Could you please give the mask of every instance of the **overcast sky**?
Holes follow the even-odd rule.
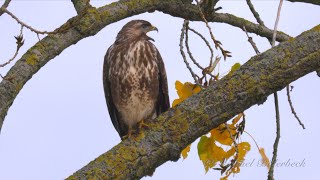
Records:
[[[171,102],[177,97],[174,87],[175,80],[192,83],[192,79],[183,62],[179,50],[179,37],[183,20],[158,12],[131,17],[108,26],[102,30],[95,36],[84,39],[64,51],[39,71],[24,87],[17,97],[9,111],[1,131],[0,140],[0,180],[57,180],[65,178],[120,142],[120,138],[111,123],[105,101],[102,83],[102,72],[103,58],[108,47],[113,43],[118,32],[124,24],[133,19],[146,19],[159,28],[159,33],[152,32],[148,34],[155,39],[155,43],[163,57],[167,71],[170,97]],[[311,73],[291,84],[294,86],[292,97],[295,108],[307,128],[303,131],[291,113],[288,104],[285,91],[279,92],[279,97],[281,121],[281,136],[278,157],[278,162],[305,162],[305,167],[275,167],[275,179],[315,179],[320,162],[318,140],[320,136],[319,123],[320,78],[315,73]],[[73,5],[70,1],[57,0],[53,1],[43,1],[13,0],[8,9],[25,22],[40,30],[53,30],[58,27],[76,14]],[[275,116],[272,96],[262,105],[253,107],[246,111],[246,130],[253,135],[260,146],[265,148],[270,160],[272,155],[272,149],[275,136]],[[222,42],[224,48],[232,52],[233,57],[220,63],[220,74],[226,73],[235,62],[244,63],[255,54],[244,33],[240,29],[224,24],[210,23],[216,38]],[[185,160],[181,159],[177,162],[168,162],[156,169],[152,179],[215,179],[219,179],[220,175],[217,171],[211,170],[206,174],[197,152],[197,141],[192,145],[189,157]],[[307,4],[284,2],[280,20],[279,29],[292,36],[296,36],[318,24],[320,17],[320,7]],[[0,17],[0,59],[1,63],[12,56],[16,48],[14,36],[19,34],[20,26],[5,14]],[[242,167],[241,173],[230,179],[267,179],[267,169],[257,166],[260,156],[251,138],[244,134],[241,139],[250,142],[252,148],[246,158],[246,162],[253,162],[252,167]],[[278,1],[258,0],[253,2],[262,19],[269,28],[273,27],[277,11]],[[218,4],[223,7],[222,12],[228,12],[255,22],[253,17],[245,1],[227,0]],[[190,45],[196,58],[203,66],[207,65],[210,57],[209,52],[198,38],[191,36]],[[26,39],[17,59],[21,57],[25,51],[38,41],[36,35],[25,29],[23,34]],[[264,38],[252,35],[260,50],[264,51],[270,48],[268,41]],[[190,26],[197,29],[209,37],[204,24],[192,22]],[[112,1],[92,1],[93,5],[99,7]],[[10,66],[0,69],[0,73],[4,75]]]

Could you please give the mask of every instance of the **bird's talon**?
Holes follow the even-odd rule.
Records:
[[[139,129],[141,129],[143,127],[148,127],[150,126],[145,123],[144,122],[143,120],[139,122]]]

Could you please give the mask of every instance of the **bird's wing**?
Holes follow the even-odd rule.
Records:
[[[112,61],[110,54],[112,50],[112,45],[108,50],[104,58],[103,73],[103,79],[104,91],[107,105],[110,117],[113,124],[115,128],[119,134],[121,138],[125,135],[126,131],[123,122],[121,122],[119,113],[113,101],[112,95],[111,92],[111,86],[110,79],[109,75],[110,61]]]
[[[157,115],[159,115],[164,112],[166,111],[170,108],[170,104],[168,92],[168,88],[167,77],[165,68],[164,63],[160,54],[158,50],[156,48],[157,54],[156,59],[157,57],[157,62],[159,70],[159,76],[158,74],[159,80],[159,94],[157,104],[156,106],[157,110]]]

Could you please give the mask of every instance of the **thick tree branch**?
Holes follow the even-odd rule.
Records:
[[[93,7],[88,7],[86,11],[72,18],[55,31],[59,33],[50,34],[37,43],[24,54],[10,70],[0,84],[0,130],[8,110],[17,95],[29,79],[42,67],[48,62],[59,54],[65,49],[83,39],[90,36],[94,35],[106,26],[110,24],[131,16],[147,12],[158,10],[176,17],[179,17],[196,21],[203,21],[198,10],[197,6],[177,0],[123,0],[102,7],[97,9]],[[226,23],[241,28],[245,25],[248,32],[252,32],[264,37],[272,38],[272,30],[253,23],[244,19],[228,14],[221,14],[215,13],[206,18],[208,21]],[[291,37],[278,31],[277,38],[278,41],[284,41],[289,39]],[[11,81],[7,81],[4,79],[11,79]]]
[[[294,2],[301,2],[315,4],[316,5],[320,5],[320,1],[318,0],[289,0],[287,1]]]
[[[74,5],[75,8],[78,14],[80,14],[83,10],[84,12],[85,8],[90,6],[90,0],[71,0]]]
[[[296,38],[281,44],[263,53],[252,58],[238,70],[222,79],[212,86],[189,98],[174,108],[163,114],[156,119],[149,123],[150,129],[143,132],[133,139],[128,139],[123,141],[116,146],[93,161],[72,175],[67,179],[137,179],[153,172],[155,168],[170,160],[175,161],[179,159],[180,153],[186,146],[207,132],[254,105],[263,103],[269,95],[284,88],[288,84],[303,76],[320,68],[320,24],[318,26],[302,34]]]

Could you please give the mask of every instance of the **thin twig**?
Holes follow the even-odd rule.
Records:
[[[280,137],[280,116],[279,112],[278,97],[277,92],[275,93],[274,94],[275,107],[276,115],[276,138],[273,147],[273,155],[270,168],[268,174],[268,180],[273,180],[274,178],[274,170],[275,164],[277,160],[277,156],[278,148]]]
[[[272,47],[276,46],[275,45],[276,37],[278,26],[279,21],[280,17],[281,9],[283,2],[283,0],[280,0],[279,6],[278,9],[277,16],[274,28],[273,36],[272,41]]]
[[[214,52],[210,45],[210,44],[204,36],[200,33],[192,28],[189,27],[188,29],[200,37],[205,43],[209,49],[211,54],[210,61],[211,63],[212,61],[214,56]]]
[[[20,20],[19,18],[15,16],[15,15],[5,8],[1,7],[1,10],[10,16],[14,19],[21,25],[27,28],[33,32],[37,33],[38,34],[52,34],[55,32],[44,31],[40,31],[36,29],[35,29],[29,25],[28,25]]]
[[[23,27],[25,27],[21,25],[20,34],[20,35],[15,37],[17,41],[16,43],[17,45],[16,50],[12,58],[9,59],[9,60],[2,64],[0,64],[0,67],[3,67],[9,64],[15,59],[18,54],[20,49],[24,43],[23,36]]]
[[[230,137],[232,140],[235,147],[235,151],[236,153],[233,160],[231,160],[230,170],[231,169],[232,169],[238,158],[239,151],[238,146],[238,144],[235,139],[234,136],[233,136],[231,131],[227,123],[225,121],[225,125]]]
[[[214,43],[216,48],[219,48],[221,52],[224,57],[225,61],[227,57],[231,57],[231,52],[228,51],[223,49],[221,45],[222,45],[220,41],[216,40],[213,34],[211,27],[210,27],[208,22],[201,8],[200,4],[198,0],[196,0],[197,5],[201,16],[205,23],[207,28],[208,28],[211,38],[212,39]]]
[[[202,70],[202,72],[206,71],[206,68],[203,68],[196,60],[193,56],[189,46],[188,39],[189,39],[188,32],[189,30],[193,32],[197,35],[205,42],[211,53],[209,68],[213,63],[213,55],[214,57],[213,51],[209,43],[204,36],[195,30],[189,27],[189,26],[187,23],[185,34],[186,35],[185,44],[187,51],[188,54],[193,63],[200,69]],[[208,72],[205,74],[207,74],[213,78],[217,78],[215,76],[210,73],[212,72]]]
[[[197,76],[193,71],[190,66],[188,62],[185,54],[183,48],[183,42],[186,29],[186,27],[189,22],[188,20],[184,20],[183,26],[181,30],[180,41],[179,45],[180,47],[180,52],[183,58],[184,62],[185,63],[193,78],[195,82],[195,83],[199,85],[199,82]]]
[[[258,144],[251,134],[246,131],[243,131],[248,135],[249,135],[254,142],[258,150],[261,148],[259,147]]]
[[[280,139],[280,118],[278,100],[278,95],[276,91],[274,94],[275,107],[276,115],[276,138],[274,144],[273,151],[273,155],[271,163],[268,174],[268,180],[273,180],[274,178],[274,169],[277,158],[278,147]],[[275,23],[273,36],[272,43],[271,42],[273,48],[275,46],[275,42],[277,31],[277,29],[280,17],[281,7],[282,9],[283,0],[280,0],[279,6],[278,9],[276,21]]]
[[[256,43],[254,42],[252,37],[250,37],[245,27],[246,26],[243,26],[243,30],[244,30],[248,38],[248,42],[251,44],[256,53],[256,54],[260,54],[260,52],[258,48],[257,47]]]
[[[304,130],[305,128],[305,127],[303,123],[302,123],[295,110],[293,106],[293,104],[291,100],[289,85],[287,85],[286,88],[288,100],[292,113],[298,121],[300,125],[301,125]]]
[[[259,24],[262,26],[265,26],[264,23],[260,17],[259,13],[256,11],[251,1],[252,0],[246,0],[248,6],[250,10]]]
[[[252,0],[246,0],[247,2],[247,4],[250,10],[259,24],[264,27],[266,27],[264,23],[260,17],[259,13],[256,11],[251,1]],[[272,40],[271,38],[267,38],[270,44],[272,45]]]
[[[187,22],[185,30],[185,44],[187,51],[187,52],[189,56],[192,61],[199,69],[204,70],[204,68],[196,61],[191,52],[190,49],[188,41],[189,41],[189,34],[188,36],[189,26]]]

